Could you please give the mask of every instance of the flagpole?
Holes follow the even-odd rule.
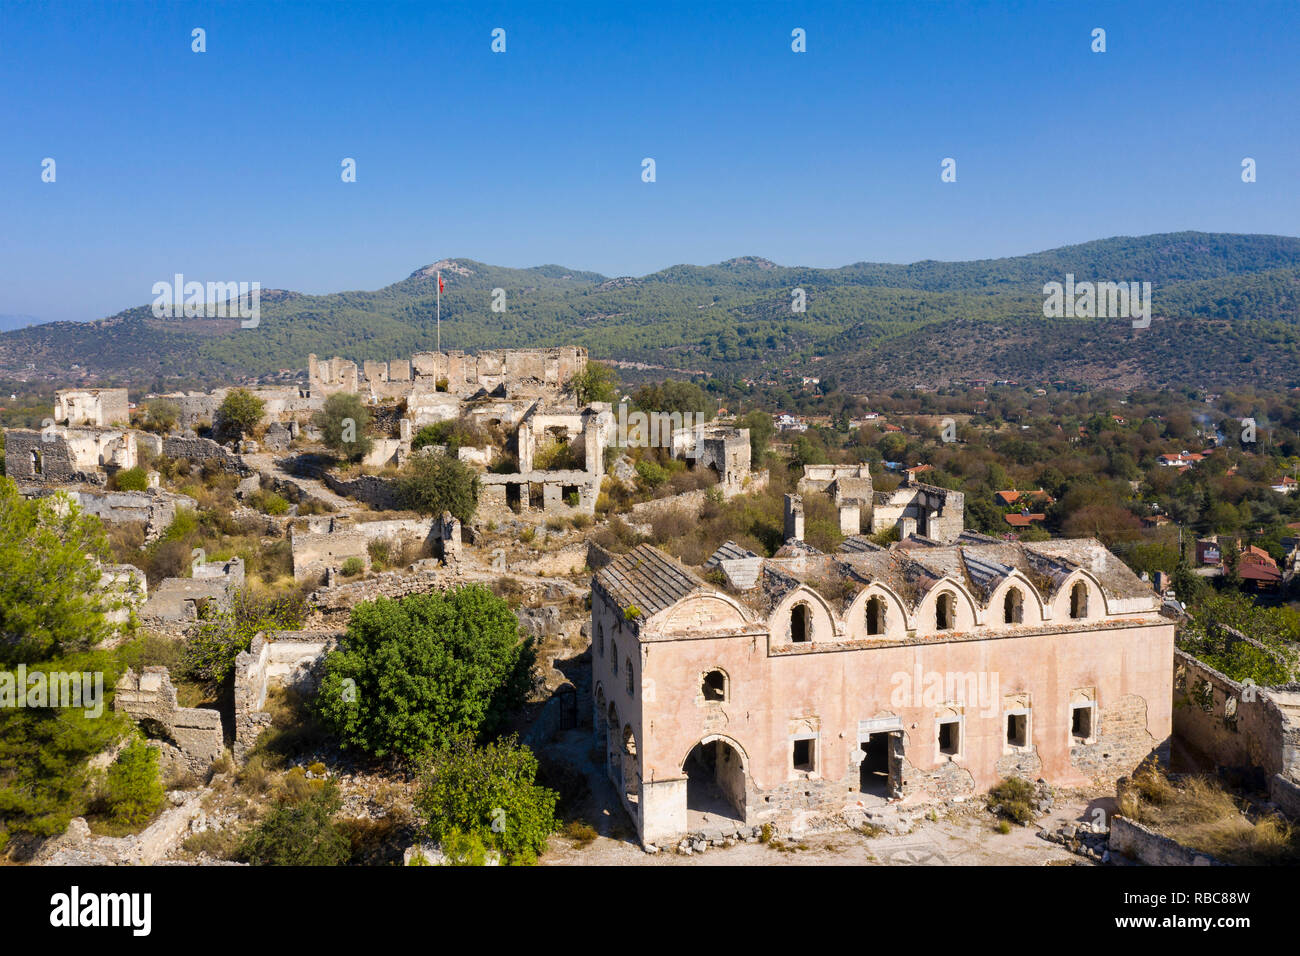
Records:
[[[437,305],[437,344],[436,351],[441,352],[440,341],[440,302],[441,278],[439,269],[437,276],[437,295],[436,299]]]

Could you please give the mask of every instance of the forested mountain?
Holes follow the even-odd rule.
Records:
[[[443,347],[464,349],[582,344],[597,358],[640,362],[685,372],[734,377],[783,372],[835,377],[841,386],[930,385],[971,378],[1061,379],[1122,384],[1300,384],[1300,238],[1187,232],[1100,240],[1020,257],[965,262],[859,263],[835,269],[778,266],[762,258],[744,257],[709,266],[678,265],[641,278],[612,278],[553,265],[514,270],[457,258],[428,266],[383,289],[316,296],[264,290],[259,327],[246,330],[230,319],[155,319],[147,304],[92,323],[54,323],[0,334],[0,377],[57,377],[78,363],[98,379],[157,389],[170,382],[217,383],[304,367],[307,353],[360,360],[399,357],[434,347],[435,271],[443,272]],[[1069,273],[1078,280],[1151,282],[1153,325],[1136,330],[1124,319],[1044,319],[1042,286]],[[792,311],[792,289],[806,292],[806,312]],[[493,289],[504,289],[506,312],[493,312]]]

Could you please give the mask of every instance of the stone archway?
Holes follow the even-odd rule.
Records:
[[[695,745],[684,760],[682,769],[687,778],[686,799],[688,820],[691,824],[726,821],[743,823],[746,818],[746,797],[748,778],[744,756],[737,745],[725,738],[717,737],[703,740]]]

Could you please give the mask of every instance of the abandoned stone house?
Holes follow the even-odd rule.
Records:
[[[607,756],[608,772],[644,843],[652,845],[704,830],[770,822],[797,831],[890,800],[918,803],[986,790],[1008,774],[1068,785],[1115,778],[1166,746],[1171,726],[1171,660],[1175,625],[1159,615],[1159,598],[1120,561],[1092,539],[1019,544],[967,533],[948,545],[921,538],[885,549],[860,538],[837,554],[823,554],[794,539],[772,558],[761,558],[733,544],[723,545],[700,574],[644,544],[611,561],[594,576],[591,629],[595,733]]]
[[[338,572],[349,559],[356,559],[365,568],[370,568],[375,554],[384,553],[390,561],[408,554],[412,561],[425,556],[453,562],[461,555],[462,534],[460,520],[445,512],[436,518],[358,521],[349,516],[319,516],[306,519],[301,526],[290,530],[291,549],[295,581],[321,582],[331,571]]]
[[[55,391],[54,423],[74,426],[95,426],[100,427],[129,424],[129,409],[128,390],[124,388],[105,388],[101,389],[67,389]]]
[[[41,431],[26,429],[5,429],[5,474],[17,481],[37,483],[73,483],[104,484],[108,475],[115,471],[135,467],[139,460],[135,433],[125,429],[91,426],[79,427],[53,425]]]
[[[807,465],[797,487],[800,496],[819,494],[829,497],[837,509],[841,534],[856,535],[869,528],[871,535],[897,528],[902,539],[913,535],[939,542],[952,543],[964,531],[964,493],[916,481],[911,469],[906,473],[901,484],[892,491],[874,491],[868,463],[849,465]]]

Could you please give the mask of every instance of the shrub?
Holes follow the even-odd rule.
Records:
[[[640,482],[645,488],[653,489],[658,487],[668,480],[668,473],[663,467],[650,460],[644,460],[637,463],[636,470]]]
[[[556,793],[536,783],[537,761],[529,749],[519,746],[514,737],[477,747],[469,734],[461,734],[447,740],[433,752],[429,767],[425,772],[415,805],[429,837],[446,847],[451,839],[461,834],[476,837],[483,845],[501,852],[511,864],[532,864],[545,847],[548,836],[555,830]]]
[[[165,797],[158,770],[156,750],[148,746],[143,739],[136,738],[120,753],[108,770],[103,791],[104,801],[114,822],[126,826],[137,827],[147,823],[163,804]]]
[[[138,466],[128,469],[120,470],[114,474],[110,483],[113,489],[121,491],[145,491],[148,486],[147,474],[144,468]]]
[[[327,866],[344,864],[351,855],[350,841],[334,822],[333,817],[342,804],[334,781],[326,781],[299,803],[278,802],[264,820],[246,836],[239,846],[239,856],[254,865]]]
[[[359,557],[354,556],[345,560],[341,568],[341,573],[345,576],[351,577],[360,574],[364,569],[365,565],[363,560]]]
[[[1017,777],[1008,777],[999,782],[988,794],[989,808],[996,811],[999,815],[1022,825],[1032,822],[1034,818],[1033,802],[1035,794],[1034,784],[1024,779]]]

